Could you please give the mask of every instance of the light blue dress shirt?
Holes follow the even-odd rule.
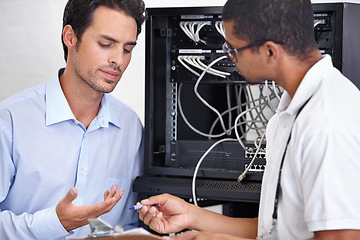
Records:
[[[61,89],[59,82],[59,77],[63,69],[48,82],[26,90],[0,103],[0,239],[64,239],[69,236],[72,238],[88,236],[91,228],[87,225],[68,233],[61,224],[56,214],[55,208],[59,201],[64,197],[71,187],[75,187],[78,192],[78,196],[73,203],[80,206],[96,204],[103,201],[103,193],[116,183],[119,189],[125,189],[123,197],[109,213],[100,217],[113,226],[120,225],[125,227],[137,224],[137,211],[130,211],[129,207],[138,201],[136,194],[132,193],[131,184],[136,177],[142,174],[143,164],[143,146],[142,142],[143,130],[142,124],[135,112],[115,98],[108,94],[104,94],[98,114],[86,130],[75,118]]]

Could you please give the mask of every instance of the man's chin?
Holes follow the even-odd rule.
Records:
[[[101,90],[100,88],[99,90],[104,93],[109,93],[113,92],[113,91],[117,85],[118,81],[117,82],[111,81],[107,81]]]

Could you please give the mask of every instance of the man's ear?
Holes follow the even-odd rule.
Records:
[[[77,42],[77,38],[75,32],[73,30],[71,25],[66,25],[63,30],[63,38],[64,44],[69,48],[67,49],[72,49],[76,47]]]
[[[267,41],[263,46],[264,47],[263,49],[265,52],[266,57],[268,62],[273,61],[278,59],[279,57],[280,52],[279,45],[271,41]]]

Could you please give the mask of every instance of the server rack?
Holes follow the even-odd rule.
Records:
[[[159,8],[148,9],[149,19],[146,24],[146,76],[145,131],[145,175],[138,178],[134,184],[134,191],[141,193],[142,197],[167,192],[187,198],[192,198],[191,185],[195,167],[199,159],[215,141],[194,132],[185,122],[184,117],[201,131],[210,129],[216,117],[194,94],[194,86],[198,77],[179,62],[178,56],[198,56],[205,65],[209,65],[212,61],[222,55],[221,46],[224,40],[216,26],[217,22],[221,22],[221,7]],[[203,162],[197,175],[198,179],[196,185],[198,196],[205,199],[235,202],[250,202],[255,203],[259,202],[262,173],[266,164],[263,148],[256,159],[252,171],[248,173],[244,181],[240,183],[235,180],[241,174],[254,154],[253,144],[245,136],[244,141],[247,148],[241,148],[237,142],[228,142],[220,144],[211,152]],[[360,41],[360,33],[356,26],[360,19],[360,5],[348,3],[330,3],[328,4],[314,4],[314,31],[317,42],[322,53],[331,55],[335,66],[360,87],[360,68],[356,67],[360,60],[360,56],[357,45]],[[208,74],[204,75],[199,90],[202,97],[222,112],[226,111],[229,100],[232,104],[247,100],[247,96],[243,93],[238,95],[231,93],[227,100],[224,96],[228,86],[234,88],[247,85],[242,76],[238,75],[232,63],[224,59],[213,65],[216,69],[231,74],[224,78]],[[190,39],[180,27],[180,22],[199,22],[203,23],[197,40]],[[271,101],[276,104],[276,91],[281,91],[274,86]],[[224,122],[234,121],[234,116],[224,115]],[[255,86],[260,93],[267,87],[261,85]],[[250,106],[241,105],[239,111],[244,110]],[[213,132],[221,131],[221,127],[217,126]],[[268,107],[261,110],[270,114]],[[187,113],[180,114],[180,107]],[[233,132],[227,137],[235,137]],[[246,132],[246,126],[241,126]],[[261,131],[254,134],[260,135]]]

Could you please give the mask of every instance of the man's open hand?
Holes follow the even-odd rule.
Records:
[[[121,198],[124,192],[123,188],[117,192],[117,186],[114,184],[109,191],[104,192],[104,201],[97,204],[86,206],[77,206],[72,203],[77,197],[77,191],[73,186],[69,191],[63,199],[59,201],[58,205],[56,207],[56,212],[59,219],[64,228],[68,231],[75,229],[88,224],[88,219],[92,218],[96,218],[110,211],[117,203]]]

